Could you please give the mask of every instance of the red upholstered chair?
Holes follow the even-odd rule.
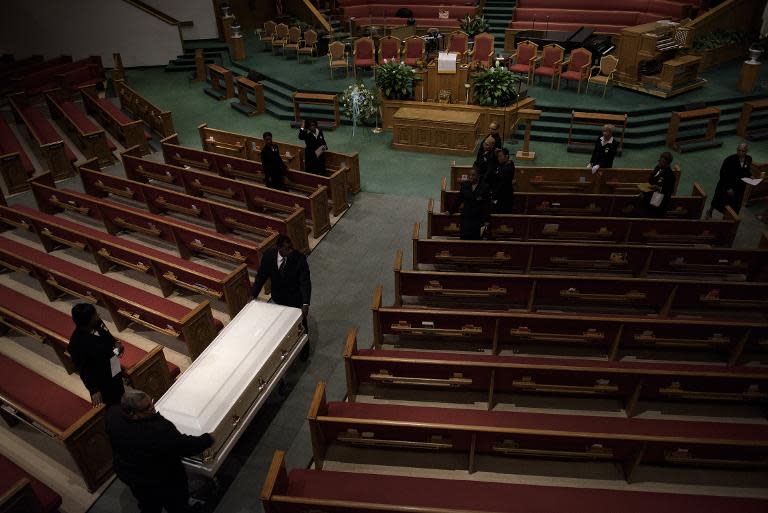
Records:
[[[393,60],[397,61],[400,57],[400,49],[401,43],[400,39],[391,36],[387,36],[379,39],[378,63],[383,64],[384,60],[390,61]]]
[[[535,59],[534,66],[533,76],[546,77],[551,77],[550,89],[554,88],[555,80],[559,81],[564,53],[564,48],[556,44],[545,45],[543,49],[542,55]]]
[[[411,36],[405,40],[405,54],[404,63],[409,66],[416,66],[416,62],[419,60],[425,61],[425,42],[421,37],[415,36]]]
[[[468,35],[461,31],[456,31],[449,34],[448,52],[458,53],[459,55],[457,62],[465,62],[468,49]]]
[[[373,40],[369,37],[362,37],[354,41],[353,58],[354,75],[356,76],[356,71],[358,67],[362,68],[373,69],[375,62],[375,48]]]
[[[483,67],[487,68],[491,66],[491,61],[495,53],[494,44],[494,35],[485,32],[475,36],[474,47],[470,54],[471,56],[471,62],[480,62]]]
[[[518,43],[516,51],[510,55],[508,69],[514,73],[524,74],[527,78],[527,82],[531,84],[534,65],[538,50],[538,45],[529,41]]]
[[[565,61],[566,71],[560,73],[560,79],[570,80],[574,80],[578,81],[577,94],[580,94],[580,90],[583,84],[590,74],[590,68],[592,61],[592,53],[584,48],[579,48],[571,52],[569,60]],[[560,82],[558,79],[558,91],[560,87]]]

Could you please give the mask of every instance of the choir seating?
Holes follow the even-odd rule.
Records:
[[[0,453],[0,510],[4,513],[57,513],[62,503],[62,497],[42,482]]]
[[[514,355],[495,355],[433,351],[374,349],[358,349],[357,328],[351,328],[348,333],[344,351],[348,401],[355,402],[358,394],[384,396],[388,391],[409,390],[456,390],[476,392],[487,398],[486,407],[491,411],[499,401],[499,394],[537,394],[610,398],[620,401],[627,417],[631,417],[643,409],[637,403],[644,401],[701,404],[718,403],[747,404],[762,407],[768,402],[768,371],[761,367],[638,361],[604,361],[570,357],[548,358]]]
[[[93,407],[91,403],[20,364],[4,354],[0,354],[0,414],[8,425],[12,428],[20,422],[27,424],[64,446],[76,464],[88,490],[93,493],[113,475],[111,446],[105,431],[104,417],[105,405]]]
[[[0,207],[0,224],[34,232],[45,249],[50,252],[60,248],[73,248],[89,253],[103,274],[109,272],[116,267],[129,269],[154,276],[163,294],[167,297],[176,290],[193,292],[225,303],[230,317],[234,317],[250,299],[250,281],[245,264],[238,265],[234,270],[228,273],[177,257],[171,254],[73,222],[21,205],[11,207]]]
[[[555,215],[591,215],[609,217],[630,217],[638,214],[638,194],[606,194],[542,192],[514,192],[514,214]],[[691,196],[674,196],[670,199],[669,208],[664,215],[669,218],[700,219],[704,211],[707,196],[698,182],[694,182]],[[459,190],[447,190],[447,181],[444,177],[441,184],[440,208],[444,213],[457,199]]]
[[[456,479],[442,479],[358,472],[305,469],[286,470],[283,451],[276,451],[261,491],[261,500],[265,511],[272,513],[298,513],[318,509],[340,513],[358,513],[362,511],[375,511],[385,513],[400,513],[404,511],[423,513],[464,513],[468,511],[487,513],[529,513],[535,511],[560,511],[565,504],[579,505],[592,513],[646,513],[650,511],[658,513],[698,513],[709,509],[723,513],[762,513],[766,507],[765,499],[618,490],[515,484]]]
[[[11,194],[23,191],[28,188],[27,179],[33,176],[35,172],[34,166],[10,127],[2,117],[0,117],[0,172],[7,191]]]
[[[490,216],[490,236],[497,239],[528,241],[544,240],[613,242],[619,244],[644,244],[709,245],[715,247],[731,247],[740,223],[740,218],[729,206],[722,220],[676,219],[670,218],[628,218],[576,216],[559,216],[520,214],[494,214]],[[460,214],[434,213],[434,201],[429,199],[427,209],[427,237],[449,237],[458,236]]]
[[[455,350],[474,351],[480,348],[489,349],[496,355],[502,348],[541,354],[544,350],[548,355],[553,350],[579,350],[591,356],[602,356],[615,361],[620,355],[643,354],[643,358],[658,356],[664,357],[667,351],[685,351],[687,360],[693,361],[719,354],[730,365],[736,365],[743,356],[765,361],[768,344],[768,323],[764,320],[722,320],[625,316],[606,314],[541,313],[417,307],[381,307],[381,285],[375,289],[372,305],[373,315],[374,348],[379,349],[383,345],[406,345],[412,342],[435,349],[444,349],[447,343]]]
[[[508,68],[511,72],[525,75],[527,83],[532,83],[533,71],[538,50],[538,45],[529,41],[525,41],[517,44],[516,51],[510,56]]]
[[[496,411],[406,405],[326,401],[325,382],[319,382],[308,413],[315,468],[322,469],[328,448],[336,444],[369,449],[380,448],[462,453],[468,455],[468,473],[487,468],[477,465],[478,455],[521,458],[538,458],[616,462],[622,466],[625,479],[630,483],[637,466],[644,464],[665,465],[691,468],[706,467],[764,469],[768,455],[768,428],[764,425],[652,419],[605,417],[581,415]]]
[[[0,285],[0,322],[2,331],[16,332],[32,338],[52,347],[56,353],[62,365],[70,374],[76,371],[68,351],[69,338],[76,328],[70,316],[7,287]],[[124,351],[120,359],[124,375],[131,387],[144,391],[155,399],[159,399],[179,374],[181,370],[175,365],[167,362],[160,346],[155,346],[152,350],[147,351],[122,340]]]
[[[378,57],[377,64],[382,64],[386,61],[399,60],[401,43],[400,39],[390,36],[385,36],[379,40]]]
[[[108,98],[99,98],[95,86],[86,86],[79,89],[87,113],[93,117],[116,139],[125,147],[139,146],[145,155],[151,152],[148,142],[153,136],[145,131],[141,120],[133,120]]]
[[[53,214],[65,211],[82,215],[103,223],[107,231],[113,236],[125,231],[161,239],[171,245],[176,246],[181,258],[188,259],[195,255],[210,257],[226,262],[238,264],[247,264],[249,268],[257,269],[262,255],[267,248],[275,243],[278,233],[273,233],[259,243],[231,236],[165,216],[157,215],[105,199],[100,199],[71,190],[55,188],[49,176],[42,175],[31,182],[32,190],[39,209],[46,213]]]
[[[536,77],[550,77],[550,89],[554,88],[555,83],[559,84],[564,54],[564,49],[560,46],[553,43],[543,47],[542,51],[542,55],[534,59],[533,80]]]
[[[0,236],[0,265],[7,270],[27,273],[38,280],[49,301],[54,301],[62,295],[72,296],[80,300],[105,307],[110,313],[113,321],[120,332],[133,323],[165,335],[182,340],[186,344],[190,358],[194,360],[214,338],[223,325],[214,321],[208,301],[204,301],[194,308],[189,308],[169,300],[154,295],[144,290],[92,271],[7,238]]]
[[[756,249],[730,248],[714,248],[690,246],[638,245],[623,245],[608,243],[519,242],[509,241],[466,241],[451,239],[420,238],[420,223],[415,223],[413,230],[413,269],[425,268],[450,269],[471,269],[484,272],[543,273],[582,273],[644,277],[668,277],[696,279],[700,278],[743,281],[768,281],[768,233],[762,233]]]
[[[454,31],[448,35],[447,52],[458,53],[457,62],[466,62],[466,57],[468,50],[468,35],[461,31]]]
[[[578,84],[577,94],[580,94],[582,86],[589,76],[592,62],[592,53],[584,48],[578,48],[570,53],[569,59],[562,64],[567,69],[561,72],[558,82],[558,91],[560,87],[560,80],[566,80],[566,86],[569,80],[575,80]]]
[[[487,68],[491,67],[493,57],[495,53],[494,44],[494,36],[489,33],[485,32],[475,36],[473,49],[469,52],[470,62],[478,62],[482,67]]]
[[[124,80],[119,80],[114,82],[114,86],[122,109],[129,112],[149,126],[151,130],[160,137],[166,137],[175,133],[171,112],[163,110],[153,104],[127,85]]]
[[[289,236],[298,250],[308,254],[309,246],[305,225],[303,208],[296,210],[285,217],[277,217],[247,210],[235,206],[153,185],[99,172],[91,167],[93,161],[80,165],[79,172],[85,192],[93,197],[102,198],[113,196],[137,202],[154,214],[181,214],[195,221],[200,220],[214,226],[217,232],[247,234],[261,243],[279,233]]]
[[[373,70],[376,63],[375,48],[373,39],[366,37],[362,37],[354,40],[353,54],[352,58],[353,62],[353,73],[355,77],[358,68]]]
[[[117,148],[114,144],[106,135],[105,131],[94,123],[71,101],[67,97],[63,89],[45,91],[45,96],[51,118],[59,124],[76,144],[87,158],[97,158],[100,166],[105,167],[112,165],[116,160],[112,153]]]
[[[224,177],[205,172],[142,159],[130,154],[135,149],[129,149],[121,155],[126,176],[131,180],[147,183],[151,181],[161,185],[181,186],[189,195],[210,196],[237,202],[251,210],[271,213],[287,217],[298,211],[303,213],[310,224],[313,236],[317,238],[330,229],[330,221],[326,186],[322,186],[307,195],[274,189],[256,183]]]
[[[348,5],[343,7],[344,16],[347,20],[353,17],[358,26],[401,26],[407,24],[407,18],[397,16],[398,10],[402,7],[407,7],[412,13],[418,27],[441,27],[445,29],[452,28],[458,29],[462,18],[468,14],[475,15],[477,8],[473,5],[448,1],[441,3],[435,3],[425,4],[421,1],[405,3],[401,2],[396,4],[385,0],[363,5]],[[440,18],[440,11],[448,12],[446,18]]]
[[[52,172],[56,179],[62,179],[71,176],[74,172],[73,163],[78,159],[68,145],[64,142],[50,122],[39,109],[31,105],[28,97],[20,93],[7,97],[17,124],[23,124],[32,138],[30,145],[40,158],[45,169]]]
[[[404,62],[403,63],[414,68],[419,60],[424,61],[425,57],[425,43],[423,38],[416,36],[412,36],[405,39]]]
[[[202,147],[207,151],[223,154],[260,162],[260,152],[264,141],[258,137],[210,128],[204,123],[198,126]],[[358,152],[346,153],[330,150],[324,153],[326,161],[326,167],[332,178],[338,170],[344,171],[347,193],[354,194],[360,191],[360,169]],[[274,141],[283,150],[283,159],[289,169],[300,171],[305,171],[304,146],[282,141]],[[329,187],[329,195],[333,189]]]

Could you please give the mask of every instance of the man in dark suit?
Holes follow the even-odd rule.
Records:
[[[155,411],[153,401],[146,393],[136,390],[129,390],[124,395],[119,406],[111,406],[106,413],[106,431],[112,446],[114,471],[117,475],[132,491],[142,513],[159,513],[164,509],[170,513],[187,513],[189,509],[189,492],[187,476],[180,458],[198,454],[213,445],[213,438],[207,433],[197,436],[184,435],[169,421]]]
[[[477,153],[476,159],[473,165],[476,169],[480,181],[484,181],[488,175],[488,177],[492,176],[496,169],[497,165],[495,139],[489,135],[483,142]]]
[[[110,405],[118,403],[124,392],[124,388],[120,366],[119,357],[123,350],[122,344],[109,332],[93,305],[89,303],[78,303],[72,309],[71,315],[76,327],[70,338],[68,350],[81,379],[91,395],[92,404],[97,405],[103,403]]]
[[[484,232],[488,229],[490,217],[490,210],[491,192],[487,183],[480,180],[476,167],[473,167],[468,176],[468,180],[461,183],[459,194],[454,203],[449,209],[449,213],[454,214],[461,209],[460,224],[460,238],[464,240],[479,240],[483,238]]]
[[[509,150],[505,148],[498,150],[496,155],[498,164],[494,174],[487,181],[491,189],[492,199],[492,212],[498,214],[509,214],[513,213],[514,199],[514,181],[515,167],[509,156]]]
[[[302,322],[306,332],[308,328],[307,318],[311,295],[311,283],[309,267],[305,256],[300,252],[295,250],[291,238],[282,234],[277,237],[276,245],[264,251],[252,290],[252,297],[257,300],[259,294],[267,280],[271,280],[271,294],[273,302],[277,304],[301,309],[303,315]],[[300,356],[304,361],[309,355],[309,344],[307,343],[303,349]]]
[[[326,175],[325,153],[328,149],[322,130],[319,129],[316,120],[307,121],[306,119],[303,123],[298,135],[299,139],[305,141],[305,171],[311,173],[322,175]]]
[[[272,136],[272,132],[264,132],[263,137],[264,142],[261,151],[261,158],[262,166],[265,176],[265,183],[268,187],[281,190],[287,190],[284,181],[287,169],[281,157],[278,145],[273,142]]]
[[[663,152],[660,156],[657,164],[649,176],[648,182],[652,190],[643,194],[642,198],[645,215],[648,217],[664,217],[670,200],[675,187],[675,176],[670,166],[673,158],[671,153],[667,152]]]
[[[747,154],[748,150],[748,144],[742,143],[737,146],[736,154],[726,157],[723,162],[720,171],[720,176],[709,209],[706,214],[706,218],[711,218],[714,209],[724,214],[726,206],[731,206],[736,213],[739,213],[743,200],[746,184],[741,178],[752,178],[751,166],[752,162],[752,157]]]

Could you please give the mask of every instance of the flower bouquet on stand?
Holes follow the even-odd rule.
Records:
[[[340,107],[345,116],[352,120],[353,130],[352,135],[355,135],[358,123],[363,122],[375,117],[378,122],[378,109],[379,105],[378,94],[373,91],[361,82],[359,82],[346,88],[341,96]]]

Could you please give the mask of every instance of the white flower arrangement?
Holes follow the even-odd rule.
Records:
[[[376,93],[362,83],[357,83],[346,88],[341,97],[341,109],[345,116],[353,121],[353,132],[358,122],[368,120],[373,118],[377,115],[378,103],[378,98]]]

